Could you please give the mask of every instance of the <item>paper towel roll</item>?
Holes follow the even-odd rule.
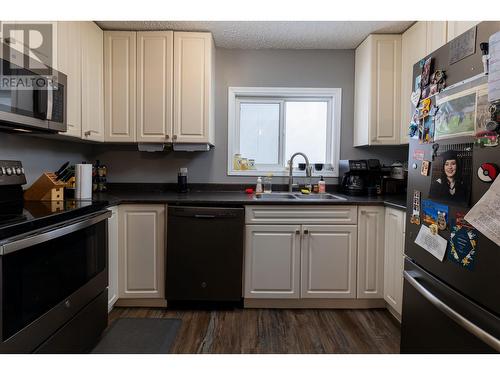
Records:
[[[75,171],[75,184],[76,182],[75,191],[75,199],[92,199],[92,164],[76,164]]]

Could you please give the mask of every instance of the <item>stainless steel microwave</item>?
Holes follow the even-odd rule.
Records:
[[[65,132],[67,128],[66,120],[67,100],[67,79],[66,75],[53,69],[50,75],[42,75],[28,69],[17,66],[4,58],[0,60],[1,67],[0,78],[4,82],[0,82],[0,128],[4,130],[42,132]],[[21,82],[25,83],[19,88]],[[18,77],[24,77],[23,81]]]

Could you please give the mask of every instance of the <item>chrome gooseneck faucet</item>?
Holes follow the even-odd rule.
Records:
[[[298,155],[301,155],[304,159],[306,163],[306,175],[307,177],[311,177],[312,173],[308,158],[304,153],[300,152],[295,152],[291,157],[289,163],[289,192],[292,192],[294,184],[293,183],[293,162],[294,158]]]

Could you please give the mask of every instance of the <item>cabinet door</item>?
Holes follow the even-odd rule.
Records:
[[[300,274],[300,225],[246,225],[245,252],[245,277],[244,294],[245,298],[300,298]]]
[[[82,65],[81,22],[70,22],[64,21],[58,23],[57,53],[58,57],[58,70],[66,74],[67,78],[67,131],[60,134],[79,138],[82,138],[82,94],[81,90],[82,74]]]
[[[385,211],[384,207],[370,206],[362,206],[358,208],[359,215],[358,218],[358,248],[357,269],[357,298],[383,298],[384,270],[384,227]]]
[[[112,216],[108,220],[108,274],[109,272],[108,281],[108,311],[112,310],[114,304],[118,298],[118,247],[118,207],[112,207],[108,209],[112,212]]]
[[[212,59],[214,54],[212,37],[210,33],[174,32],[174,142],[181,143],[213,143],[213,133],[210,128],[213,124],[212,92],[213,88],[212,75],[213,64]]]
[[[426,36],[427,42],[426,55],[430,54],[442,46],[447,43],[447,21],[427,21],[426,24],[427,28],[427,32]]]
[[[119,210],[119,298],[164,298],[165,254],[165,205],[120,205]]]
[[[413,90],[413,65],[426,56],[427,44],[426,36],[427,32],[427,27],[425,22],[419,21],[402,34],[402,47],[401,54],[402,58],[401,89],[401,143],[408,143],[408,129],[412,113],[411,94]]]
[[[104,86],[105,142],[136,142],[136,32],[120,31],[106,31],[104,34]]]
[[[403,273],[404,253],[404,236],[405,212],[387,207],[385,215],[385,245],[384,268],[384,298],[388,304],[399,314],[401,314],[402,304]]]
[[[466,31],[475,26],[480,22],[478,21],[448,21],[447,24],[447,40],[448,42],[455,38]]]
[[[82,49],[82,138],[87,140],[100,141],[104,141],[103,80],[103,31],[93,22],[83,22],[81,31]]]
[[[137,32],[137,141],[142,143],[149,142],[170,142],[172,137],[172,103],[173,81],[173,31],[161,31],[157,32]]]
[[[401,84],[401,35],[375,35],[373,41],[374,44],[371,51],[372,65],[371,107],[370,128],[370,139],[372,144],[400,144]]]
[[[356,298],[356,269],[357,225],[302,225],[303,235],[301,266],[301,298]]]

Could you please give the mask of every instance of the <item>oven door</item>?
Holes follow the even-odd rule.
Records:
[[[1,303],[0,320],[0,353],[26,353],[34,350],[104,290],[107,286],[107,226],[106,219],[111,215],[110,211],[104,210],[76,220],[20,237],[13,238],[0,244],[0,299]]]

